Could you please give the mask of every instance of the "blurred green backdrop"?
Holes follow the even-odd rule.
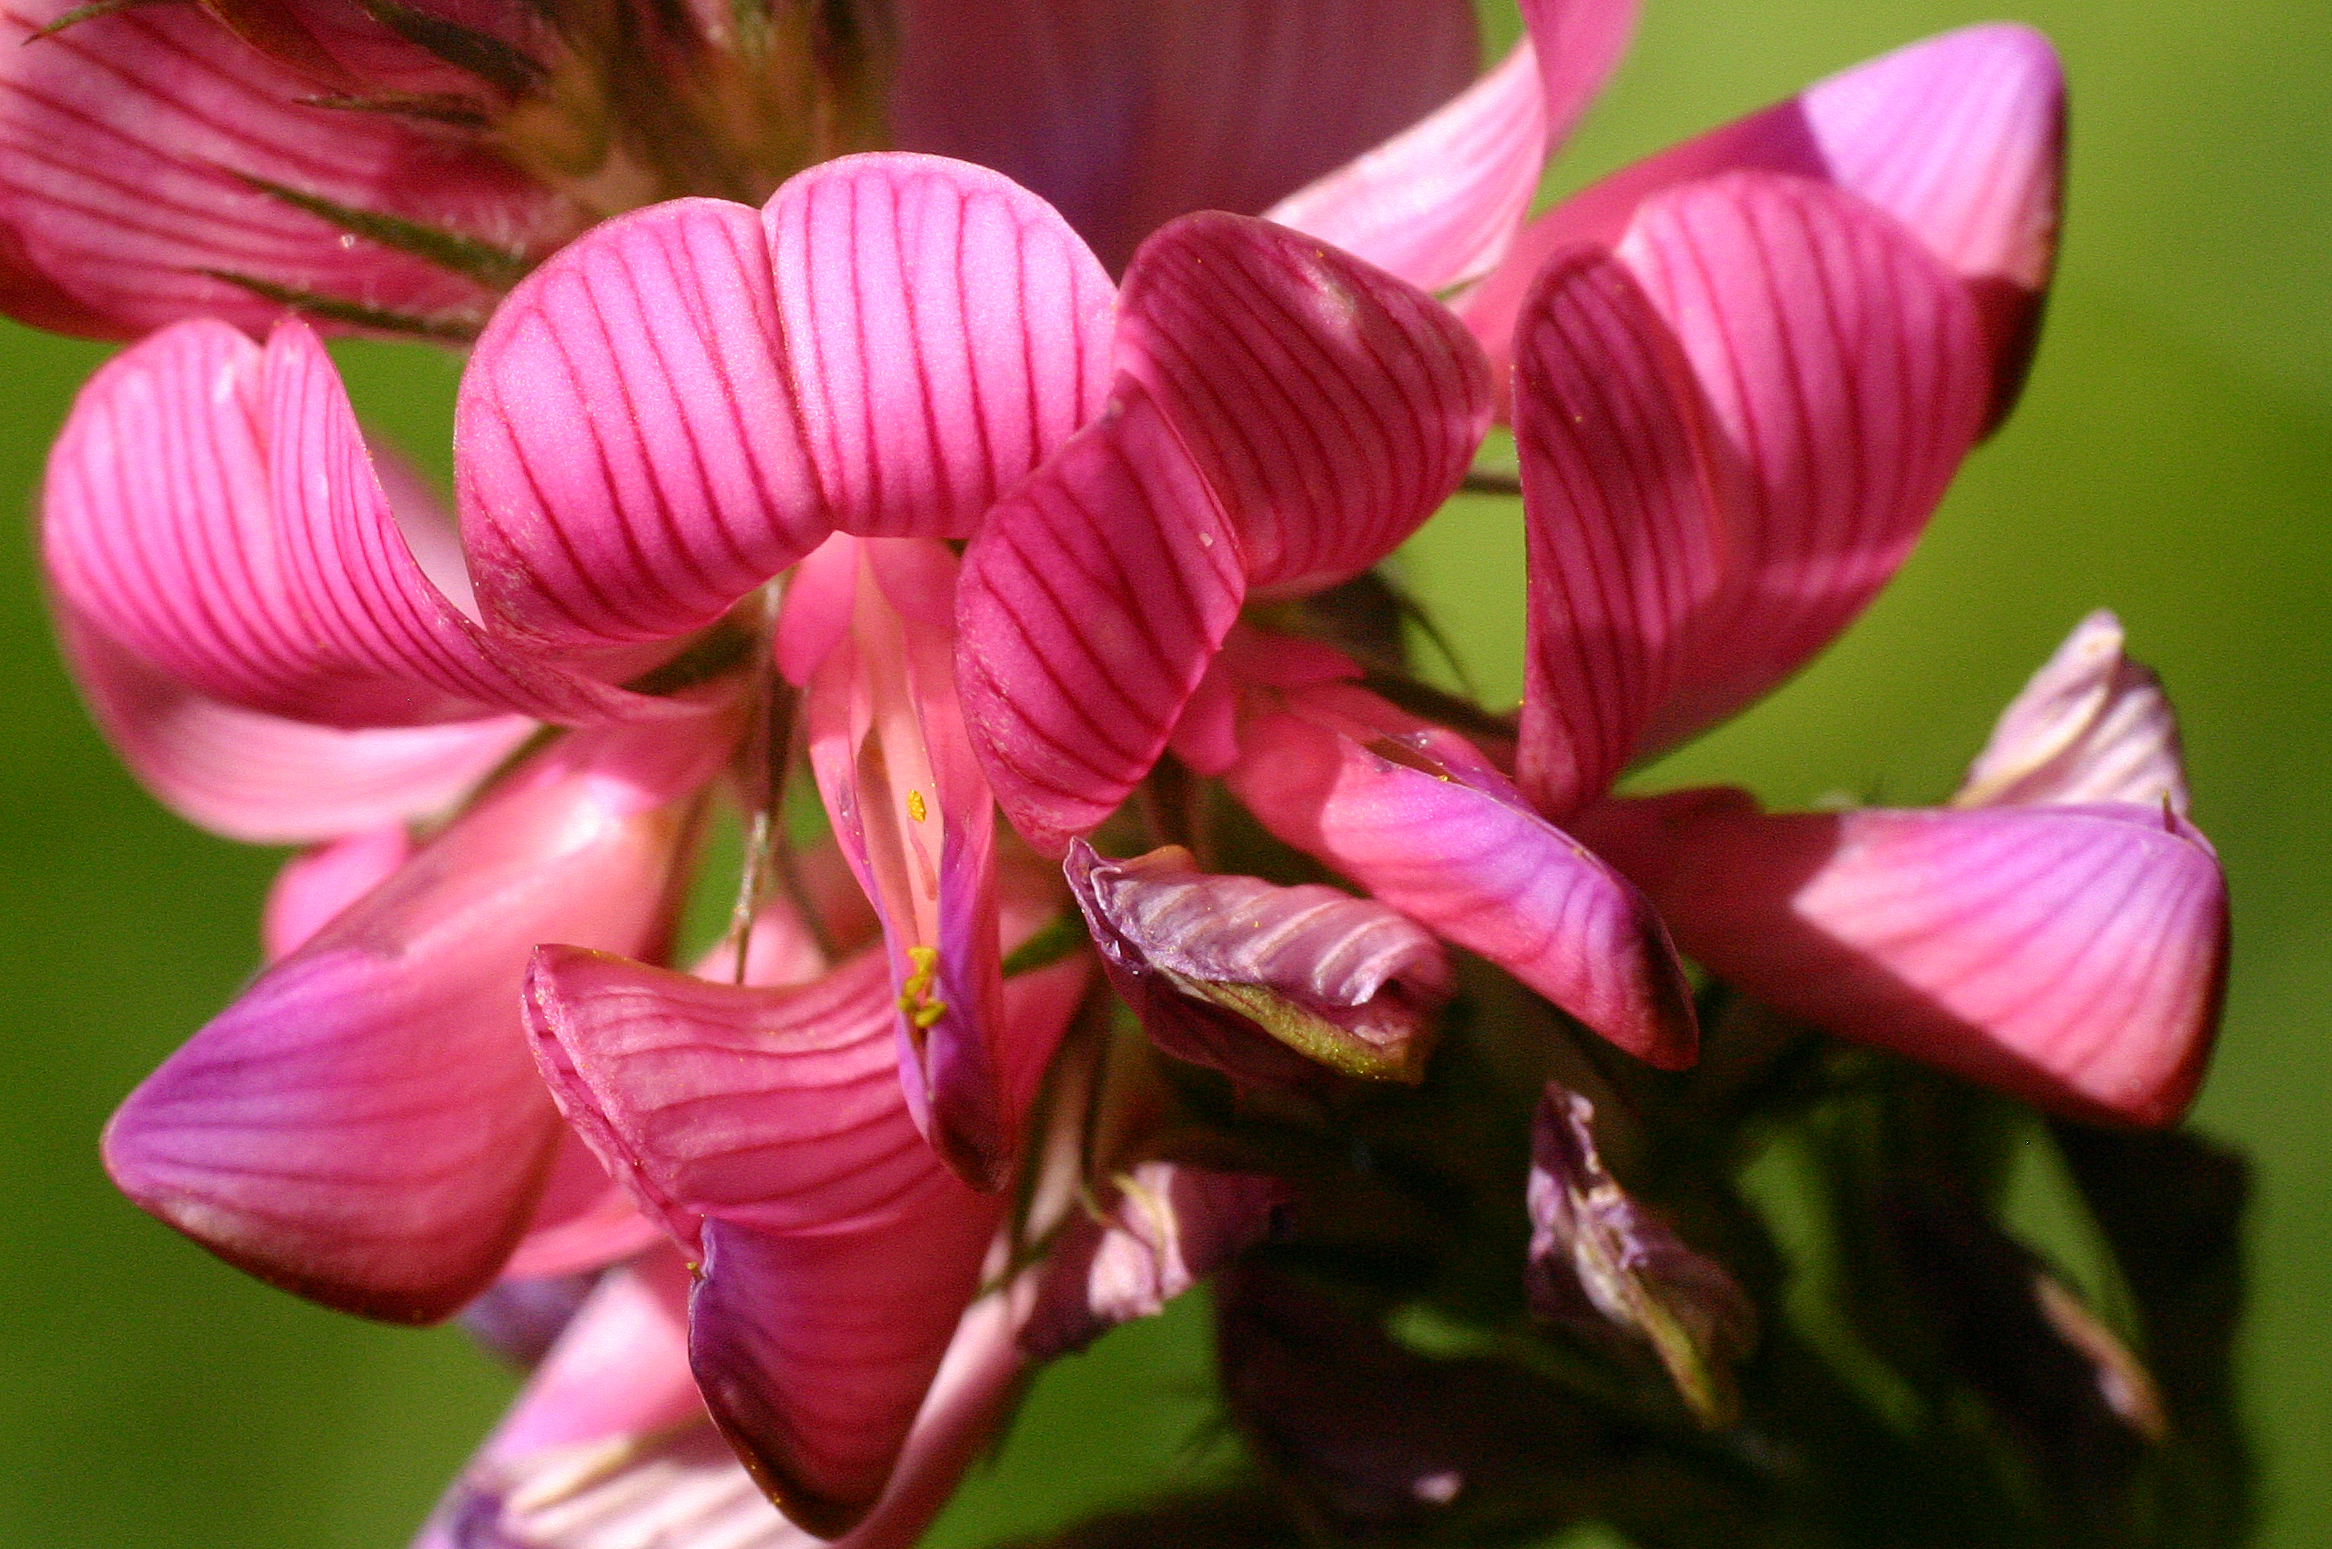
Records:
[[[2245,1392],[2263,1462],[2267,1545],[2332,1543],[2332,1372],[2318,1323],[2332,1306],[2332,1092],[2319,1059],[2332,1037],[2332,855],[2320,792],[2332,754],[2332,539],[2332,9],[2318,0],[2027,0],[2018,13],[2056,38],[2074,88],[2072,200],[2062,272],[2031,392],[2009,428],[1971,461],[1904,576],[1852,633],[1794,685],[1646,782],[1733,779],[1793,805],[1832,789],[1913,801],[1944,793],[2005,699],[2084,610],[2113,605],[2183,710],[2200,818],[2234,877],[2238,954],[2225,1040],[2195,1121],[2258,1161]],[[47,639],[30,541],[18,538],[0,574],[6,717],[0,739],[0,1005],[12,1055],[0,1064],[0,1320],[0,1544],[36,1549],[386,1549],[400,1544],[508,1393],[509,1381],[454,1334],[391,1332],[318,1312],[242,1279],[120,1202],[97,1169],[93,1137],[116,1099],[229,996],[255,963],[254,909],[276,857],[208,839],[161,813],[119,771],[78,710]],[[1213,1466],[1201,1308],[1189,1304],[1051,1372],[997,1463],[974,1480],[934,1540],[954,1547],[1036,1527]],[[1564,188],[1893,44],[1993,13],[1967,0],[1651,0],[1635,52],[1558,172]],[[1520,685],[1521,546],[1513,502],[1460,501],[1413,544],[1406,562],[1487,692],[1510,697]],[[0,503],[26,516],[44,445],[99,349],[8,329],[1,334]],[[425,461],[442,467],[454,363],[416,350],[359,345],[341,350],[362,408]]]

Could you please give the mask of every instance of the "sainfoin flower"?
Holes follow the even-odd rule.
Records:
[[[236,1265],[330,1306],[404,1322],[549,1310],[543,1364],[424,1532],[431,1547],[912,1541],[1002,1418],[1023,1371],[1168,1298],[1334,1197],[1407,1174],[1352,1138],[1358,1082],[1410,1083],[1434,1113],[1435,1040],[1491,970],[1646,1063],[1690,1067],[1699,1035],[1684,954],[1771,1009],[2079,1118],[2172,1122],[2200,1080],[2224,979],[2225,889],[2187,805],[2167,700],[2099,615],[2017,699],[1950,808],[1776,816],[1736,793],[1614,796],[1622,771],[1746,707],[1843,631],[1901,562],[1963,457],[2014,403],[2054,257],[2062,85],[2036,34],[1987,26],[1916,44],[1626,171],[1525,223],[1543,163],[1619,55],[1634,8],[1540,0],[1517,51],[1473,85],[1466,6],[1266,5],[832,6],[424,5],[205,2],[96,14],[29,43],[0,78],[0,133],[15,143],[78,114],[138,146],[186,218],[155,225],[63,163],[26,157],[0,183],[7,305],[52,325],[145,337],[92,379],[50,458],[43,545],[69,662],[124,760],[175,810],[238,839],[307,843],[269,899],[266,971],[122,1105],[105,1156],[125,1193]],[[1338,623],[1337,608],[1461,483],[1495,419],[1514,427],[1529,561],[1528,691],[1515,719],[1452,704]],[[1604,1318],[1692,1326],[1660,1349],[1710,1424],[1753,1319],[1724,1269],[1635,1205],[1599,1160],[1582,1097],[1542,1114],[1536,1275],[1563,1256]],[[323,324],[474,340],[456,415],[456,517],[362,433],[314,329]],[[742,812],[748,850],[730,934],[684,972],[676,923],[709,811]],[[829,833],[789,840],[784,791],[801,769]],[[907,149],[831,157],[862,142],[874,104]],[[1112,1024],[1105,982],[1150,1034]]]

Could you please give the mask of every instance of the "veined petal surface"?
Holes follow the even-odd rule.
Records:
[[[906,0],[898,8],[899,69],[891,107],[896,143],[995,167],[1061,211],[1115,273],[1150,232],[1188,211],[1210,209],[1253,215],[1417,121],[1465,88],[1476,72],[1479,47],[1473,10],[1461,0],[1059,0],[1039,6],[1001,6],[957,0]]]
[[[1609,805],[1584,815],[1586,836],[1650,895],[1686,951],[1744,993],[1842,1036],[1867,1041],[2075,1117],[2159,1125],[2174,1122],[2190,1102],[2207,1058],[2225,983],[2227,896],[2216,858],[2193,827],[2160,806],[2105,805],[1764,815],[1741,793],[1704,791]]]
[[[2080,623],[2001,715],[1984,750],[1970,767],[1952,806],[2116,803],[2163,804],[2183,817],[2190,804],[2175,714],[2155,672],[2124,654],[2122,625],[2110,611],[2097,610]]]

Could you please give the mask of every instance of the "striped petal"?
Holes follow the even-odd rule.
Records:
[[[2165,805],[2183,817],[2190,805],[2175,714],[2155,672],[2124,655],[2122,625],[2110,611],[2098,610],[2083,620],[2005,710],[1951,803],[1962,807],[2113,802]]]
[[[2162,1125],[2176,1121],[2194,1095],[2217,1027],[2227,953],[2227,899],[2219,863],[2197,830],[2158,806],[2110,805],[1766,815],[1736,792],[1695,792],[1612,805],[1586,816],[1588,838],[1652,897],[1687,952],[1746,994],[1845,1037],[1872,1043],[2072,1116]]]
[[[1145,386],[1192,453],[1240,535],[1250,587],[1262,592],[1300,596],[1356,574],[1390,553],[1456,489],[1490,420],[1491,388],[1480,354],[1455,317],[1420,291],[1346,255],[1262,221],[1201,213],[1176,222],[1146,242],[1126,272],[1115,355],[1121,370]]]
[[[836,527],[865,536],[969,537],[990,506],[1098,411],[1106,391],[1113,287],[1091,252],[1056,212],[1026,190],[988,170],[935,157],[882,153],[830,161],[788,181],[764,213],[788,362],[799,400],[802,431]]]
[[[1356,687],[1338,684],[1287,692],[1276,709],[1261,700],[1241,726],[1241,761],[1225,776],[1231,789],[1268,829],[1447,939],[1487,958],[1618,1046],[1665,1069],[1690,1065],[1697,1045],[1690,995],[1660,919],[1641,895],[1579,842],[1535,814],[1488,761],[1456,735],[1410,717]]]
[[[80,618],[59,598],[55,615],[64,659],[100,731],[134,776],[169,810],[212,833],[255,844],[309,843],[367,831],[442,811],[490,773],[536,730],[535,723],[522,717],[502,716],[409,728],[342,730],[274,716],[209,698],[139,659]]]
[[[1105,413],[993,511],[967,551],[957,596],[958,682],[970,734],[999,804],[1022,837],[1052,857],[1106,818],[1153,766],[1237,615],[1244,591],[1238,539],[1200,468],[1146,390],[1131,381],[1121,383]]]
[[[1466,303],[1466,317],[1501,367],[1535,275],[1549,256],[1579,241],[1616,244],[1642,202],[1673,186],[1735,170],[1779,172],[1832,183],[1889,213],[1968,288],[1979,310],[1991,365],[1989,422],[2004,417],[2022,383],[2054,262],[2063,179],[2064,86],[2055,53],[2044,36],[2020,25],[1994,23],[1938,35],[1827,78],[1795,97],[1628,168],[1548,212],[1529,227],[1504,264]]]
[[[1186,212],[1209,209],[1252,215],[1419,120],[1465,87],[1476,71],[1479,48],[1472,8],[1458,0],[1067,0],[1036,6],[967,5],[961,0],[907,0],[898,6],[899,48],[891,118],[897,144],[994,166],[1060,210],[1115,272],[1150,232]]]
[[[91,17],[43,39],[32,34],[76,9],[73,0],[10,0],[0,11],[0,310],[37,325],[100,337],[131,337],[192,316],[216,316],[255,333],[265,330],[296,295],[351,324],[467,332],[485,318],[494,291],[479,275],[517,270],[527,253],[565,236],[574,217],[563,204],[474,140],[386,115],[312,105],[317,83],[248,46],[193,5],[142,5]],[[468,261],[443,265],[316,212],[333,206],[437,231]]]
[[[717,1421],[757,1478],[797,1523],[830,1537],[846,1529],[879,1497],[976,1279],[1003,1202],[960,1185],[915,1130],[895,1069],[894,1006],[885,959],[871,952],[807,987],[762,989],[712,984],[601,954],[546,947],[537,957],[526,998],[539,1058],[563,1109],[594,1148],[704,1261],[691,1309],[691,1361]]]
[[[353,729],[471,719],[497,708],[565,722],[692,713],[687,706],[630,694],[532,657],[487,634],[430,580],[404,534],[328,355],[305,324],[287,319],[263,348],[215,320],[179,324],[120,355],[86,385],[52,452],[44,495],[44,547],[52,579],[73,610],[139,656],[204,693],[253,710]]]
[[[427,1322],[450,1315],[492,1281],[530,1215],[561,1127],[529,1060],[515,1000],[532,944],[560,935],[635,953],[655,950],[668,922],[668,886],[682,821],[671,802],[712,773],[721,744],[662,730],[584,734],[561,743],[507,780],[393,877],[268,971],[126,1099],[105,1133],[104,1160],[116,1183],[140,1206],[256,1276],[335,1307],[395,1321]]]
[[[1527,451],[1533,564],[1532,675],[1539,688],[1525,719],[1522,760],[1534,795],[1557,815],[1598,794],[1625,761],[1672,745],[1742,708],[1799,668],[1853,620],[1902,562],[1982,424],[1986,353],[1968,293],[1894,222],[1837,190],[1800,178],[1737,172],[1687,185],[1645,201],[1610,260],[1575,252],[1551,269],[1526,329],[1531,352],[1517,426]]]

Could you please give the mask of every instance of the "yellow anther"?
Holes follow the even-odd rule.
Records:
[[[927,803],[920,790],[910,789],[906,797],[906,809],[911,819],[919,824],[926,821],[928,813]]]
[[[907,955],[914,970],[902,983],[897,1006],[918,1031],[927,1030],[945,1015],[946,1004],[930,995],[937,973],[939,954],[936,948],[925,946],[907,948]]]

